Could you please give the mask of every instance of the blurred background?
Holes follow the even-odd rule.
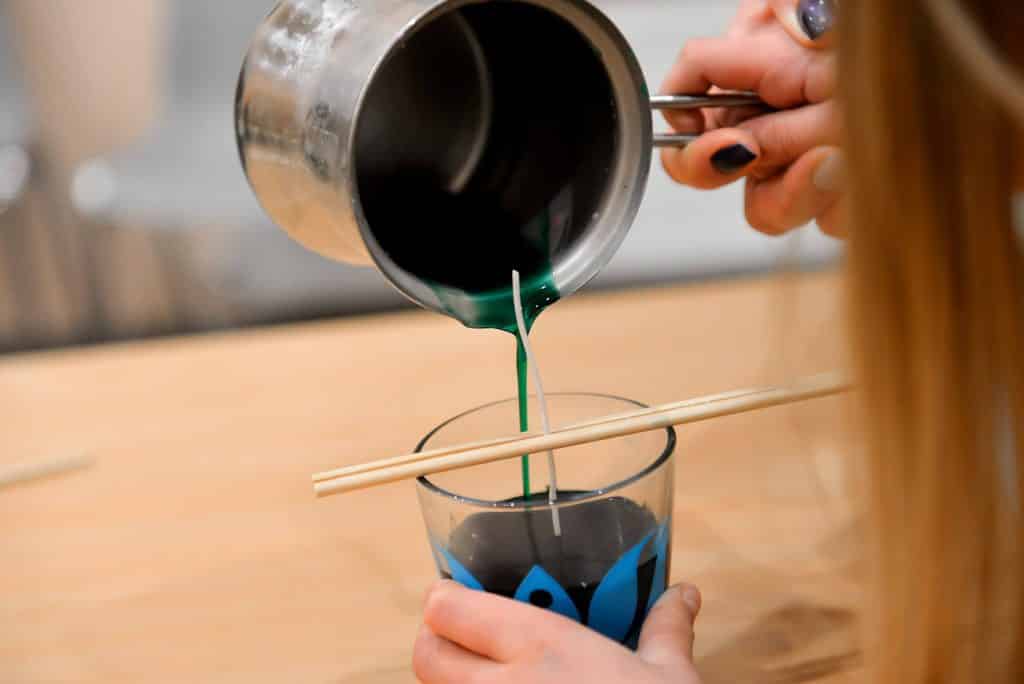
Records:
[[[408,305],[375,271],[334,263],[301,249],[270,223],[247,187],[235,149],[232,109],[236,77],[251,33],[274,4],[273,0],[8,0],[0,5],[0,353],[379,311]],[[785,265],[817,267],[837,257],[837,244],[809,228],[781,240],[760,236],[745,226],[740,187],[705,194],[675,187],[657,166],[641,212],[621,252],[591,289],[751,274]],[[686,38],[720,32],[736,8],[734,0],[596,0],[633,43],[653,92]]]

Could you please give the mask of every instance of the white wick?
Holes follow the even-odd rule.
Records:
[[[522,305],[519,271],[513,269],[513,296],[515,316],[518,330],[533,377],[537,395],[544,434],[552,433],[540,372],[529,341]],[[561,528],[558,508],[554,506],[557,500],[557,478],[555,461],[553,451],[548,450],[547,454],[549,474],[548,501],[552,508],[552,518],[555,536],[561,536]]]

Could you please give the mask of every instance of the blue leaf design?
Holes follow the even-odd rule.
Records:
[[[484,591],[483,586],[474,576],[445,549],[439,545],[435,547],[444,558],[448,566],[449,573],[454,581],[470,589]]]
[[[666,589],[666,580],[668,557],[669,530],[671,521],[668,520],[659,527],[655,541],[656,565],[646,610],[648,613]]]
[[[640,555],[652,537],[653,532],[622,556],[603,578],[593,596],[589,611],[589,627],[618,642],[625,638],[635,617],[638,600],[638,584],[637,573]]]
[[[514,599],[526,603],[533,603],[530,596],[536,592],[546,592],[551,602],[546,608],[580,623],[580,615],[574,603],[562,586],[548,573],[541,566],[534,566],[521,583],[515,592]]]

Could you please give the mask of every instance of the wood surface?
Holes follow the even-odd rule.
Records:
[[[435,576],[411,482],[318,502],[309,486],[311,473],[408,451],[428,429],[454,413],[514,393],[514,342],[504,333],[470,331],[431,313],[407,313],[297,326],[13,357],[0,361],[0,466],[84,456],[96,462],[91,469],[0,491],[0,682],[275,682],[384,683],[413,681],[409,660],[423,593]],[[697,659],[706,684],[859,680],[849,667],[860,595],[856,547],[858,515],[845,494],[854,447],[843,428],[848,399],[832,398],[697,424],[680,430],[672,578],[698,583],[706,599],[697,630]],[[548,391],[598,391],[659,404],[735,388],[770,384],[843,366],[838,278],[824,273],[577,296],[560,303],[540,318],[533,338]]]

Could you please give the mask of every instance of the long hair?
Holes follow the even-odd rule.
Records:
[[[849,321],[868,455],[868,497],[872,514],[873,597],[865,625],[866,649],[882,684],[1024,682],[1024,566],[1021,562],[1024,434],[1024,281],[1020,235],[1015,231],[1013,198],[1024,177],[1024,92],[1019,74],[1024,73],[1024,1],[1009,0],[851,0],[841,5],[840,65],[848,189],[849,240],[847,258]]]

